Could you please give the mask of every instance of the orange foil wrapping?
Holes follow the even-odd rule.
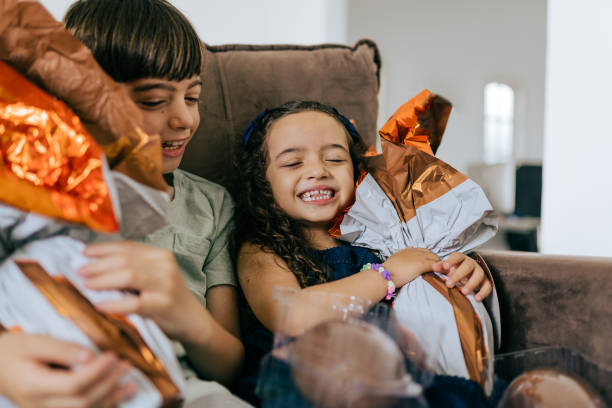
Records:
[[[95,230],[109,233],[118,231],[118,223],[113,208],[109,190],[104,179],[102,165],[103,151],[85,129],[77,116],[72,113],[66,105],[42,91],[10,67],[0,61],[0,184],[0,201],[24,210],[85,225]]]
[[[180,406],[181,401],[180,392],[171,379],[163,364],[152,352],[133,325],[121,315],[102,314],[64,277],[52,277],[36,261],[17,261],[16,263],[22,272],[51,304],[59,314],[69,319],[102,351],[112,351],[142,372],[151,381],[161,394],[163,402],[163,407],[171,407]]]
[[[452,107],[450,102],[438,95],[434,94],[427,90],[423,90],[422,92],[401,106],[397,110],[379,131],[380,137],[394,143],[413,146],[432,155],[438,150]]]
[[[89,49],[72,35],[37,1],[11,0],[0,0],[0,59],[9,63],[20,72],[66,103],[86,124],[92,135],[103,149],[111,169],[119,171],[139,182],[165,192],[166,186],[162,176],[162,165],[161,142],[158,135],[148,136],[139,130],[142,125],[142,114],[123,89],[106,74],[94,59]]]

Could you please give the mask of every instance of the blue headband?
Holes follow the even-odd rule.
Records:
[[[255,129],[261,125],[261,120],[271,111],[265,108],[256,118],[250,122],[242,136],[242,143],[245,148],[251,136]],[[338,112],[336,108],[330,107],[333,112],[338,115],[349,134],[352,139],[359,142],[360,137],[358,132],[354,125],[344,116]]]

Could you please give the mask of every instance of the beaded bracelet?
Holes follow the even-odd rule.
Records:
[[[383,277],[387,282],[387,284],[385,300],[391,300],[395,295],[395,290],[396,288],[394,283],[391,279],[391,274],[389,270],[385,269],[383,265],[374,263],[367,263],[362,266],[361,271],[372,269],[376,271],[380,272]]]

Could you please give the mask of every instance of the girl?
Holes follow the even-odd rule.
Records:
[[[236,195],[237,203],[236,237],[238,251],[238,278],[248,304],[244,330],[250,334],[245,338],[246,358],[242,394],[251,393],[260,359],[271,350],[277,305],[272,296],[273,286],[300,288],[304,291],[330,292],[357,296],[376,303],[388,296],[391,283],[399,288],[424,272],[435,271],[448,274],[448,287],[463,281],[463,293],[468,294],[479,288],[477,295],[480,301],[489,294],[492,288],[481,267],[472,259],[460,253],[454,253],[444,263],[428,249],[410,248],[398,252],[382,263],[385,273],[369,268],[361,269],[364,264],[381,263],[378,257],[365,248],[350,246],[337,241],[327,233],[335,217],[352,201],[356,181],[363,168],[361,157],[365,149],[354,127],[334,109],[316,102],[292,101],[262,114],[252,122],[244,136],[243,149],[238,161],[239,175],[239,189]]]

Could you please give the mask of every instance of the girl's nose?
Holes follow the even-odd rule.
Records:
[[[309,161],[307,171],[307,177],[316,179],[325,178],[329,175],[327,167],[324,161],[318,159]]]

